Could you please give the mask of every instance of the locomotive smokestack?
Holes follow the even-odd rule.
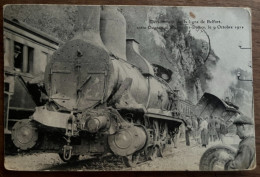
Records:
[[[100,20],[100,7],[98,6],[78,6],[78,26],[80,31],[85,31],[92,30],[98,32],[99,32]]]
[[[101,33],[101,37],[107,49],[115,56],[122,59],[127,60],[126,57],[126,22],[124,17],[117,9],[117,7],[109,6],[104,6],[102,7],[101,16],[100,27]]]
[[[140,70],[141,70],[142,74],[150,75],[154,75],[154,73],[152,65],[140,54],[139,49],[139,43],[134,39],[127,39],[126,46],[126,52],[127,60],[131,63],[135,65],[139,66]]]
[[[102,41],[100,35],[100,15],[101,7],[99,6],[78,6],[78,21],[77,25],[79,29],[78,33],[75,35],[74,39],[79,39],[91,42],[99,46],[100,46],[106,50],[107,50]]]

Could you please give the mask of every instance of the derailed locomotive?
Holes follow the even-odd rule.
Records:
[[[156,76],[150,63],[139,54],[138,42],[133,39],[126,40],[126,21],[122,14],[114,7],[79,7],[80,18],[79,23],[81,29],[73,39],[67,42],[54,53],[46,68],[44,78],[45,91],[48,96],[48,102],[43,106],[37,107],[30,119],[17,122],[14,126],[12,132],[12,138],[15,145],[22,150],[28,150],[33,149],[58,152],[64,161],[76,160],[79,155],[92,155],[103,156],[112,154],[122,156],[127,166],[134,166],[141,155],[151,159],[157,156],[162,156],[166,146],[174,137],[183,121],[179,115],[175,105],[176,95],[175,91],[168,85],[166,81]]]

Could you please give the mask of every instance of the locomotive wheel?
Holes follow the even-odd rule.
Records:
[[[159,143],[160,138],[160,134],[159,125],[158,121],[154,120],[153,122],[153,126],[154,136],[153,138],[155,143],[157,143],[159,146],[158,142]]]
[[[79,155],[72,155],[70,159],[69,160],[65,160],[63,156],[63,153],[58,153],[58,154],[62,161],[69,163],[70,162],[75,162],[79,160]]]
[[[160,154],[160,152],[158,151],[160,151],[158,146],[154,146],[153,148],[152,146],[148,148],[148,152],[147,157],[148,160],[152,160],[152,161],[156,159]]]
[[[158,152],[160,152],[159,156],[162,157],[164,156],[167,143],[168,143],[168,136],[167,138],[168,134],[168,127],[166,123],[167,122],[163,122],[162,124],[161,122],[160,131],[160,149],[159,147],[160,151]]]
[[[140,154],[141,153],[137,153],[135,154],[123,157],[123,161],[126,166],[129,167],[135,167],[139,160]]]
[[[153,120],[152,129],[153,127],[153,139],[154,145],[147,148],[147,152],[146,157],[148,160],[153,160],[157,157],[159,156],[159,151],[160,141],[160,137],[159,124],[157,120]]]
[[[28,119],[26,119],[16,122],[12,129],[12,140],[15,146],[20,149],[23,150],[27,150],[32,148],[36,146],[37,145],[38,135],[38,131],[36,126],[32,121]]]

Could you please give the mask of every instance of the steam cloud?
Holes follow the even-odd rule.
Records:
[[[237,83],[237,79],[235,74],[232,74],[232,70],[231,69],[227,67],[227,63],[222,59],[221,58],[214,69],[213,67],[211,73],[213,77],[211,80],[207,80],[208,89],[205,91],[214,94],[220,98],[224,98],[226,96],[225,93],[230,87],[232,85],[236,85]]]

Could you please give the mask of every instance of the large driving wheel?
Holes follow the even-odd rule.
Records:
[[[159,124],[157,120],[153,120],[152,126],[153,132],[152,137],[154,145],[151,146],[147,148],[146,155],[147,160],[153,160],[160,155],[159,150],[160,152],[159,148],[160,144],[160,137]]]
[[[162,158],[165,154],[166,146],[168,143],[168,127],[166,122],[162,122],[160,125],[160,147],[159,145],[160,149],[159,147],[160,152],[159,150],[160,154],[159,154]]]

